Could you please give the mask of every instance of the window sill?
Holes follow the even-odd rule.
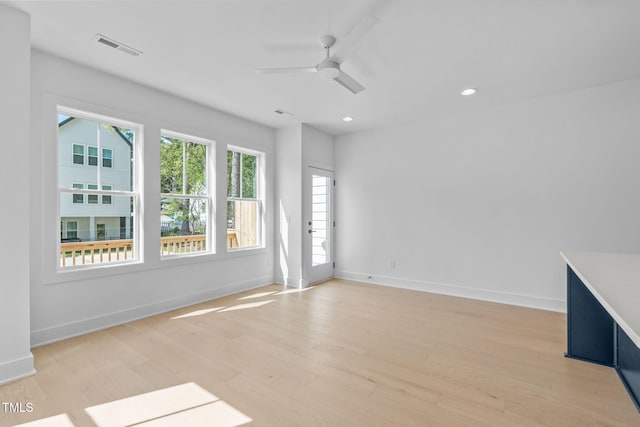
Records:
[[[204,253],[163,256],[154,260],[142,261],[139,260],[114,264],[103,264],[95,266],[87,266],[69,267],[65,269],[59,269],[54,272],[43,280],[43,284],[55,284],[98,279],[120,275],[132,274],[147,271],[193,264],[219,262],[236,258],[263,255],[268,252],[266,247],[252,247],[250,248],[239,248],[229,249],[225,252],[219,253]]]

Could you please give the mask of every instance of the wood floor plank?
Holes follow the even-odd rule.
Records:
[[[236,419],[251,419],[252,426],[640,426],[640,417],[614,370],[566,358],[566,318],[565,314],[339,280],[332,280],[302,291],[270,285],[34,349],[37,375],[0,386],[0,402],[32,402],[33,413],[0,413],[0,426],[8,426],[64,414],[76,427],[95,426],[85,409],[193,382],[219,400],[148,422],[160,425],[198,421],[217,414],[235,414]]]

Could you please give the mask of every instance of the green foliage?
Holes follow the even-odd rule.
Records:
[[[227,196],[237,198],[248,198],[253,199],[257,197],[257,156],[228,150],[227,153]],[[228,228],[235,228],[235,205],[232,201],[227,204],[227,224]]]
[[[233,151],[227,151],[227,197],[250,198],[257,198],[257,156]]]
[[[190,195],[206,195],[206,145],[181,140],[176,138],[161,137],[160,156],[161,192],[165,194]],[[165,196],[162,205],[162,213],[177,221],[181,221],[180,234],[190,234],[199,232],[205,227],[201,221],[206,211],[206,203],[198,199],[182,199]]]
[[[242,154],[242,198],[256,198],[257,196],[256,180],[257,164],[257,157],[252,155]]]
[[[161,143],[160,157],[161,189],[162,193],[197,195],[206,194],[206,145],[176,139],[163,137]]]

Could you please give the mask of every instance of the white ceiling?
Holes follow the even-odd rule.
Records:
[[[16,1],[2,2],[32,14],[32,45],[41,50],[274,127],[283,127],[299,120],[334,134],[389,125],[400,121],[470,109],[640,77],[640,0],[222,0],[198,1]],[[343,64],[343,70],[367,87],[365,91],[355,96],[336,83],[312,73],[296,75],[255,75],[255,67],[314,66],[324,57],[318,37],[329,33],[341,41],[366,13],[381,19],[350,59]],[[95,42],[96,32],[145,52],[141,57],[133,57]],[[479,94],[469,98],[459,96],[460,89],[470,86],[479,88]],[[295,113],[295,118],[274,114],[276,108]],[[340,121],[345,114],[356,118],[351,124]]]

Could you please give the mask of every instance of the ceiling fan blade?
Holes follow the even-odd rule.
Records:
[[[366,15],[359,23],[346,37],[337,47],[336,51],[331,56],[331,60],[341,64],[355,51],[362,39],[379,21],[379,19],[370,15]]]
[[[351,77],[342,71],[341,70],[339,75],[333,79],[335,81],[341,85],[346,88],[354,94],[356,94],[364,90],[366,88]]]
[[[290,67],[286,68],[259,68],[254,70],[258,74],[279,74],[290,73],[311,72],[315,72],[317,71],[316,67]]]

